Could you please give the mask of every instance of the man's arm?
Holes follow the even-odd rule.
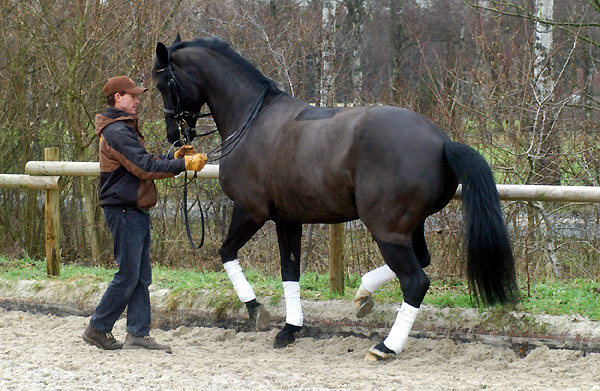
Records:
[[[103,132],[103,136],[109,146],[111,155],[117,160],[130,172],[142,180],[153,179],[160,179],[174,176],[185,170],[185,164],[183,159],[169,159],[161,158],[157,155],[148,153],[137,137],[136,133],[132,129],[121,123],[116,123],[106,127]]]

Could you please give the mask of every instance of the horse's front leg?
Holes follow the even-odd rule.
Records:
[[[303,317],[300,298],[300,286],[299,282],[300,274],[300,261],[301,245],[302,225],[298,223],[280,222],[276,222],[276,226],[281,259],[281,267],[282,279],[286,304],[286,322],[283,328],[277,335],[274,342],[274,348],[281,348],[287,346],[295,341],[295,334],[301,330],[303,323]]]
[[[261,331],[268,330],[270,323],[270,315],[263,305],[256,300],[256,296],[253,289],[245,277],[237,257],[238,252],[247,242],[265,223],[257,223],[235,202],[232,217],[227,236],[219,252],[225,269],[229,277],[240,300],[245,303],[250,317],[255,322],[256,330]]]

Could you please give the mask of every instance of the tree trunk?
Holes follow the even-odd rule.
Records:
[[[535,24],[534,61],[534,92],[537,107],[534,120],[533,136],[536,141],[536,148],[532,151],[533,155],[534,180],[536,184],[560,185],[557,157],[560,149],[560,142],[554,128],[555,119],[554,104],[554,80],[552,70],[553,32],[553,25],[539,21],[553,21],[553,0],[536,0],[536,16],[538,20]]]
[[[337,0],[326,0],[323,2],[322,15],[322,41],[323,43],[321,51],[321,74],[319,86],[320,98],[320,106],[324,107],[334,104],[334,99],[333,93],[334,91],[334,79],[333,60],[335,57],[335,42],[334,38],[335,32],[335,13],[337,5]]]
[[[337,5],[337,0],[327,0],[323,2],[322,15],[322,29],[323,39],[321,67],[320,90],[320,106],[323,107],[333,105],[335,101],[334,86],[334,81],[333,60],[335,56],[335,13]],[[329,233],[330,249],[329,253],[330,271],[330,291],[343,295],[344,288],[343,284],[344,234],[344,229],[343,224],[330,225]]]
[[[390,81],[392,102],[397,105],[403,106],[402,101],[403,80],[402,75],[402,70],[404,42],[406,39],[406,34],[402,22],[402,16],[403,2],[396,0],[390,0],[389,6],[390,12],[390,23],[392,55],[393,60],[391,66],[391,79]]]
[[[365,9],[364,0],[346,0],[346,7],[348,11],[349,29],[350,31],[352,50],[350,57],[351,76],[352,88],[352,104],[355,106],[362,104],[361,94],[362,96],[362,84],[363,80],[361,56],[363,47],[363,38]]]
[[[560,147],[560,142],[554,127],[555,119],[554,96],[554,79],[552,69],[553,33],[553,25],[541,21],[553,21],[554,0],[535,0],[536,14],[534,52],[534,75],[535,85],[534,90],[537,107],[536,117],[534,121],[534,138],[537,137],[538,146],[534,160],[534,178],[536,184],[560,185],[560,180],[557,159]],[[536,201],[530,205],[539,210],[546,225],[547,251],[550,265],[556,277],[560,278],[560,271],[555,252],[555,247],[552,223],[548,217],[541,203]]]

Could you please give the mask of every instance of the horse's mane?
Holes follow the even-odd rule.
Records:
[[[241,67],[253,78],[267,87],[268,93],[277,94],[283,92],[272,79],[267,77],[252,64],[232,49],[229,43],[216,37],[211,38],[199,38],[192,41],[184,41],[176,43],[168,49],[170,53],[171,53],[181,48],[194,47],[201,47],[210,49],[222,55]]]

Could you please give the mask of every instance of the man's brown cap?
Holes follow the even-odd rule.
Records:
[[[106,96],[110,96],[116,93],[120,92],[124,92],[132,94],[138,94],[147,91],[148,89],[144,87],[140,87],[136,86],[134,82],[129,77],[123,76],[118,76],[108,79],[103,89]]]

